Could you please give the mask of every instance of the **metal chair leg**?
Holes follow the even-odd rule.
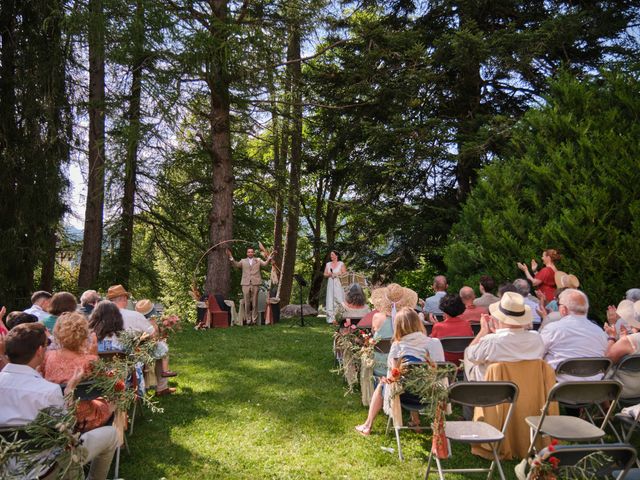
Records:
[[[390,416],[389,415],[388,419],[385,432],[385,435],[388,435],[390,428],[391,423],[392,421],[392,417]]]
[[[115,457],[114,476],[114,480],[120,479],[119,478],[119,474],[120,454],[121,448],[119,445],[115,453]]]
[[[429,475],[431,467],[431,465],[433,457],[433,453],[431,452],[430,452],[428,461],[427,468],[425,475],[425,480],[428,480]]]
[[[501,480],[506,480],[504,474],[500,461],[498,454],[496,450],[496,446],[492,443],[492,449],[495,460],[495,463],[499,472]],[[493,472],[493,463],[489,473],[490,477],[491,476]]]
[[[402,453],[400,437],[400,433],[399,429],[394,427],[397,444],[399,460],[403,461],[403,457]]]
[[[445,479],[441,463],[438,457],[436,455],[435,459],[438,471],[439,477],[440,480],[445,480]]]

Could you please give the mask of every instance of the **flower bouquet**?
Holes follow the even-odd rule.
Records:
[[[165,340],[171,335],[181,330],[181,321],[179,317],[175,315],[168,315],[170,316],[163,317],[157,322],[159,333],[159,337]]]

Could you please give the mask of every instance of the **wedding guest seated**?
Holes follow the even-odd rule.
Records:
[[[32,306],[29,308],[24,310],[25,313],[28,313],[36,316],[39,321],[43,321],[49,315],[48,310],[50,301],[52,294],[46,291],[37,291],[32,294],[31,299]]]
[[[118,338],[118,334],[124,330],[123,318],[118,307],[112,302],[106,300],[98,303],[93,310],[89,322],[89,326],[96,336],[98,353],[109,352],[118,352],[123,351],[123,347]]]
[[[614,364],[617,364],[625,355],[640,354],[640,324],[640,300],[633,303],[629,300],[624,299],[618,307],[618,312],[625,320],[630,330],[624,329],[618,340],[615,340],[615,327],[609,324],[605,324],[604,328],[605,332],[608,336],[607,343],[606,356],[611,359]],[[640,385],[637,390],[640,392]]]
[[[541,322],[541,318],[537,311],[537,310],[540,305],[540,301],[536,299],[531,298],[531,291],[529,282],[525,279],[519,278],[514,281],[513,284],[516,290],[519,294],[523,296],[525,304],[529,306],[531,309],[533,321],[533,324],[538,324]]]
[[[26,323],[33,323],[38,322],[38,318],[34,315],[19,311],[15,311],[10,313],[7,317],[7,321],[6,325],[9,331],[14,328],[18,325]]]
[[[632,288],[628,290],[627,289],[625,296],[626,299],[629,300],[634,303],[638,301],[640,301],[640,288]]]
[[[6,353],[11,362],[0,371],[0,396],[2,403],[0,410],[0,426],[22,426],[34,420],[40,410],[49,407],[65,408],[65,401],[60,386],[44,379],[37,370],[44,358],[48,340],[45,327],[40,323],[20,324],[8,333],[6,340]],[[103,480],[107,478],[113,456],[118,445],[117,432],[112,426],[105,426],[83,433],[80,438],[85,455],[83,457],[85,463],[91,462],[87,480]],[[78,369],[67,385],[65,394],[73,391],[82,378],[82,370]]]
[[[434,295],[425,299],[423,309],[422,309],[425,315],[425,320],[430,321],[434,321],[430,319],[430,315],[437,316],[443,316],[439,306],[440,300],[446,295],[448,286],[446,277],[442,275],[439,275],[434,278],[432,287],[434,291]]]
[[[100,295],[94,290],[87,290],[81,295],[80,300],[80,306],[78,310],[82,313],[88,318],[91,314],[96,305],[101,299]]]
[[[499,298],[493,294],[496,288],[496,284],[494,280],[491,276],[487,275],[480,276],[479,284],[479,288],[481,295],[480,297],[474,300],[474,305],[484,307],[488,307],[490,305],[499,301]]]
[[[151,322],[138,312],[127,308],[130,295],[130,293],[126,291],[122,285],[115,285],[108,288],[107,299],[112,302],[118,307],[123,319],[124,325],[124,330],[129,330],[142,333],[147,333],[152,336],[156,333],[156,329]]]
[[[545,353],[544,344],[539,334],[535,331],[527,329],[532,320],[530,307],[524,303],[523,297],[515,292],[505,292],[500,301],[489,306],[491,316],[487,315],[482,315],[480,332],[465,351],[464,356],[465,375],[468,381],[483,381],[486,371],[489,364],[497,362],[517,362],[523,360],[541,359]]]
[[[634,301],[627,299],[621,301],[617,307],[609,305],[607,309],[606,316],[607,325],[608,324],[615,327],[615,335],[610,335],[618,339],[622,333],[629,333],[631,330],[631,324],[635,318],[634,307]]]
[[[169,355],[168,357],[169,348],[166,342],[166,338],[162,340],[158,341],[156,349],[156,359],[161,363],[160,372],[161,377],[165,378],[178,376],[176,375],[178,374],[169,370]],[[156,331],[156,335],[159,336],[159,330],[156,319],[157,312],[153,303],[150,300],[144,299],[137,302],[135,308],[137,312],[143,315],[153,324]]]
[[[425,329],[418,315],[412,307],[404,307],[395,315],[393,341],[389,352],[387,364],[387,376],[382,378],[374,392],[370,405],[367,419],[364,423],[355,427],[356,431],[365,436],[369,436],[374,421],[377,415],[382,408],[384,399],[384,385],[389,383],[390,370],[396,366],[398,360],[410,363],[423,362],[428,358],[436,362],[444,361],[444,353],[439,340],[427,337]],[[416,426],[420,424],[418,412],[412,412],[412,421],[408,426]]]
[[[459,296],[465,308],[464,312],[457,317],[470,322],[480,322],[480,318],[482,314],[488,314],[488,310],[487,307],[475,305],[474,302],[476,298],[474,290],[470,287],[464,285],[459,292]]]
[[[54,329],[54,336],[60,349],[47,351],[41,367],[42,374],[46,380],[59,384],[67,384],[79,368],[86,375],[91,372],[92,363],[98,359],[97,355],[90,353],[87,349],[87,338],[89,334],[89,327],[87,319],[79,312],[66,312],[59,316]],[[87,431],[105,425],[112,415],[114,410],[110,404],[104,398],[98,398],[91,400],[83,400],[79,401],[76,408],[77,424],[81,431]]]
[[[349,327],[351,324],[351,320],[361,320],[366,314],[370,312],[363,289],[359,284],[355,283],[350,285],[345,296],[345,300],[341,303],[344,310],[343,318],[345,319],[344,326]]]
[[[453,294],[447,294],[440,300],[440,308],[444,314],[444,321],[436,323],[433,327],[431,334],[431,338],[457,337],[473,337],[473,331],[468,321],[463,318],[463,314],[465,311],[465,305],[459,295]],[[463,353],[457,353],[445,352],[444,355],[446,361],[452,362],[457,366],[463,357]],[[485,307],[475,307],[479,309]]]
[[[372,320],[372,331],[374,340],[391,340],[394,330],[392,317],[403,307],[416,308],[418,297],[417,292],[394,283],[385,287],[381,287],[373,291],[370,300],[372,304],[377,311]],[[384,376],[386,372],[387,354],[378,351],[374,351],[375,362],[374,369],[374,376],[379,377]]]
[[[607,347],[607,337],[602,328],[587,318],[589,303],[586,294],[576,289],[566,289],[559,295],[559,312],[562,317],[559,321],[548,324],[540,332],[540,336],[544,343],[545,349],[544,359],[554,370],[562,361],[572,358],[604,357]],[[557,378],[558,382],[586,380],[600,380],[602,375],[591,377],[576,377],[560,374]]]
[[[73,312],[77,310],[77,301],[74,295],[68,292],[58,292],[51,297],[49,308],[49,314],[44,319],[40,319],[49,332],[53,332],[58,316],[66,312]]]

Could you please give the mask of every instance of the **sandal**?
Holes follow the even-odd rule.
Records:
[[[371,429],[363,424],[355,427],[355,430],[363,436],[369,436],[370,434]]]

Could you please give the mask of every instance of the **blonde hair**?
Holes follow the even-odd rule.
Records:
[[[61,347],[79,353],[86,344],[89,333],[89,327],[88,322],[84,315],[78,312],[67,312],[60,315],[57,319],[54,329],[54,336]]]
[[[426,336],[426,331],[418,315],[413,308],[403,307],[396,315],[394,321],[394,328],[393,341],[399,341],[402,337],[415,332],[423,332]]]

